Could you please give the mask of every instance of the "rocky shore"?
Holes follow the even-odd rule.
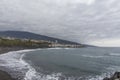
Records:
[[[109,78],[107,77],[102,80],[120,80],[120,72],[115,72],[114,75]]]

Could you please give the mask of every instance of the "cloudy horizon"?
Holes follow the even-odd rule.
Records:
[[[10,30],[14,30],[27,31],[36,33],[49,36],[55,37],[68,40],[75,41],[80,43],[84,43],[88,44],[105,46],[106,45],[112,46],[116,46],[116,39],[118,44],[117,46],[120,46],[120,20],[120,1],[116,0],[0,0],[0,30],[3,31]],[[107,44],[103,44],[103,42],[105,43]]]

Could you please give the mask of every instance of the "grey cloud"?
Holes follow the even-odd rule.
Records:
[[[66,39],[79,42],[88,43],[89,41],[107,38],[115,37],[119,38],[120,36],[120,35],[118,35],[120,32],[119,25],[120,27],[120,1],[116,0],[0,0],[0,30],[20,30],[29,31],[41,34],[55,37],[59,37],[63,39]]]

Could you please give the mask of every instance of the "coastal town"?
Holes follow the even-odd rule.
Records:
[[[13,46],[22,47],[27,47],[31,48],[29,47],[34,48],[59,48],[57,47],[62,48],[80,48],[84,46],[80,44],[64,44],[66,43],[62,44],[57,41],[58,40],[52,41],[41,40],[31,39],[25,39],[27,38],[23,39],[20,39],[12,37],[0,37],[0,46],[5,46],[10,47],[8,46],[15,47]]]
[[[0,37],[0,55],[1,55],[8,52],[13,51],[23,50],[27,49],[31,49],[44,48],[80,48],[84,46],[80,44],[81,45],[77,44],[62,44],[58,42],[60,41],[57,40],[53,41],[47,40],[49,41],[45,40],[41,40],[31,39],[23,38],[19,39],[21,38],[9,37],[2,37],[4,36]],[[0,72],[0,80],[2,79],[3,80],[18,80],[16,78],[14,79],[8,72],[1,69]]]

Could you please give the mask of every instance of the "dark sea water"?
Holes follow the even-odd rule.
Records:
[[[87,48],[70,48],[72,49],[67,48],[61,49],[62,48],[58,48],[52,49],[54,48],[49,49],[45,49],[29,50],[16,51],[10,52],[6,54],[0,55],[0,66],[3,68],[8,69],[12,76],[17,78],[18,77],[23,80],[102,80],[104,77],[109,76],[115,72],[116,71],[120,71],[120,48],[101,48],[93,47],[89,47]]]

